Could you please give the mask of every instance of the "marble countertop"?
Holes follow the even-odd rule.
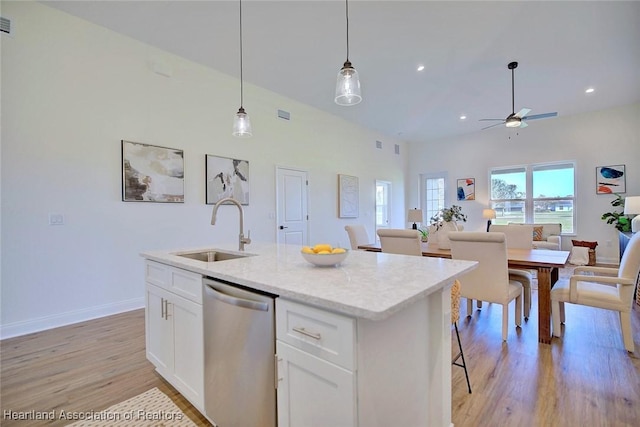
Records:
[[[281,245],[270,243],[253,243],[246,246],[244,253],[230,247],[214,245],[207,247],[142,252],[141,256],[147,259],[195,272],[212,278],[224,280],[294,300],[351,316],[373,320],[381,320],[399,311],[416,300],[452,284],[453,280],[476,266],[477,262],[426,257],[410,256],[350,250],[347,259],[339,266],[317,267],[307,262],[300,254],[301,246]],[[201,251],[217,250],[255,256],[215,262],[198,261],[175,255],[179,253]]]

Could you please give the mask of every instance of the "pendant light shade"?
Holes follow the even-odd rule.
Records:
[[[233,126],[233,136],[240,137],[248,137],[252,136],[252,131],[250,119],[248,115],[245,111],[241,106],[235,116]]]
[[[346,10],[346,26],[347,58],[343,66],[338,72],[335,95],[334,99],[337,104],[343,106],[351,106],[360,103],[362,99],[359,77],[358,73],[349,60],[349,29],[348,6],[348,0],[345,0]]]
[[[240,39],[240,107],[234,118],[232,135],[236,137],[248,137],[252,136],[252,131],[250,119],[243,106],[243,50],[242,27],[242,0],[239,0],[239,17]]]

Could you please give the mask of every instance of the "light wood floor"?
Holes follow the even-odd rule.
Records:
[[[537,320],[534,316],[517,331],[511,317],[507,344],[501,341],[501,306],[487,304],[470,319],[464,317],[466,303],[463,298],[462,315],[459,327],[471,378],[473,393],[468,395],[463,369],[453,366],[452,418],[456,427],[479,426],[640,426],[640,360],[624,350],[616,314],[601,310],[567,305],[565,335],[563,339],[554,339],[550,346],[537,343]],[[205,419],[167,383],[157,375],[144,355],[144,310],[130,312],[7,340],[0,342],[0,411],[80,411],[101,410],[155,387],[166,393],[198,425],[208,425]],[[1,426],[65,425],[65,421],[48,422],[16,421],[0,418]],[[637,355],[640,353],[640,307],[635,306],[632,316]],[[534,314],[537,299],[534,290]]]

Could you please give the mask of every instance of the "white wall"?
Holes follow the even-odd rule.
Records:
[[[575,237],[563,238],[563,249],[570,250],[572,238],[578,240],[599,241],[596,252],[598,262],[618,263],[618,237],[617,230],[600,219],[602,214],[614,210],[610,203],[615,197],[611,195],[597,195],[595,191],[595,168],[599,166],[625,164],[626,168],[626,196],[640,195],[640,104],[562,118],[562,111],[557,118],[532,121],[527,128],[515,132],[499,127],[460,137],[449,138],[422,144],[410,144],[411,151],[408,201],[411,206],[419,204],[419,174],[428,172],[448,171],[450,203],[461,205],[469,217],[465,230],[485,230],[486,222],[481,215],[482,209],[489,206],[488,186],[489,182],[489,169],[494,167],[569,160],[576,161],[577,193]],[[476,201],[455,201],[456,178],[476,178]]]
[[[375,179],[387,180],[393,183],[393,227],[405,227],[405,183],[408,157],[405,143],[362,129],[338,118],[245,83],[245,106],[253,122],[254,137],[237,140],[230,135],[233,117],[238,107],[240,81],[35,2],[2,2],[2,15],[11,17],[16,29],[15,38],[1,36],[2,138],[1,153],[2,193],[1,337],[17,335],[142,306],[144,293],[141,251],[236,243],[238,214],[234,209],[221,209],[216,227],[209,226],[211,207],[204,204],[204,155],[211,154],[250,161],[251,203],[245,209],[245,225],[254,241],[275,241],[275,165],[303,168],[310,172],[310,242],[348,243],[344,224],[365,222],[371,235],[374,231]],[[182,149],[185,155],[185,204],[170,204],[121,202],[121,139]],[[341,172],[360,179],[360,218],[349,220],[337,218],[337,176]],[[156,61],[168,64],[173,71],[171,79],[154,73],[149,65]],[[64,214],[64,226],[48,226],[48,213]],[[277,108],[291,112],[291,122],[276,118]],[[376,139],[385,142],[382,150],[374,148]],[[401,145],[401,155],[394,154],[394,144]]]

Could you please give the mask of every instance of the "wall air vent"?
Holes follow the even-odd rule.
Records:
[[[382,141],[376,140],[376,148],[378,149],[382,149]]]
[[[12,23],[10,19],[4,17],[0,17],[0,33],[5,34],[12,36],[13,34]]]
[[[399,155],[400,153],[400,146],[397,144],[395,144],[395,154]]]
[[[286,111],[278,109],[277,112],[278,119],[279,118],[286,120],[290,120],[290,113]]]

